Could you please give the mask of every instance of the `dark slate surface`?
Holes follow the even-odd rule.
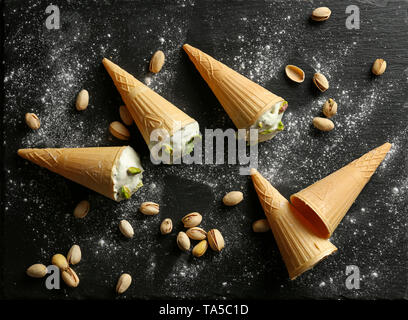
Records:
[[[114,287],[121,272],[130,272],[135,284],[120,298],[257,298],[261,299],[314,298],[392,299],[406,297],[407,279],[407,172],[406,168],[408,88],[408,22],[406,1],[205,1],[53,1],[61,9],[61,29],[50,31],[45,26],[47,1],[4,1],[4,103],[3,107],[4,161],[2,216],[2,295],[7,298],[41,298],[50,299],[115,298]],[[101,63],[103,56],[110,58],[195,118],[202,128],[231,128],[232,123],[180,47],[185,43],[195,45],[289,101],[289,108],[284,117],[285,131],[274,139],[259,146],[259,170],[287,197],[386,141],[393,143],[393,148],[331,238],[339,251],[296,280],[290,281],[271,233],[254,235],[250,225],[263,214],[249,178],[238,174],[239,165],[154,166],[150,163],[147,148],[136,128],[131,129],[131,144],[141,155],[146,172],[144,188],[129,201],[118,204],[17,157],[16,150],[22,147],[71,147],[121,145],[121,141],[111,138],[107,129],[110,122],[119,119],[118,108],[122,101]],[[227,248],[220,254],[209,252],[199,260],[177,250],[175,236],[182,227],[178,220],[190,211],[199,211],[204,215],[203,228],[217,227],[224,235]],[[24,270],[33,263],[41,262],[48,265],[54,252],[66,253],[74,242],[82,247],[83,259],[75,268],[81,280],[79,288],[48,291],[43,280],[27,278]],[[320,114],[322,104],[330,96],[339,103],[339,111],[334,120],[336,127],[331,133],[318,133],[311,127],[311,119]],[[162,49],[168,57],[164,68],[158,75],[149,75],[147,69],[149,58],[156,49]],[[361,29],[349,31],[345,26],[347,4],[357,4],[361,14]],[[283,70],[286,64],[299,65],[306,73],[306,81],[299,86],[286,80]],[[349,291],[345,285],[347,265],[357,265],[361,273],[361,289]],[[230,190],[243,190],[246,199],[237,207],[225,208],[221,202],[222,196]],[[312,9],[325,4],[332,9],[332,17],[325,23],[311,23],[308,18]],[[77,113],[74,107],[75,94],[84,87],[90,92],[90,106],[85,112]],[[142,201],[158,201],[162,208],[159,216],[145,217],[136,211]],[[85,198],[90,199],[92,210],[84,220],[77,220],[71,215],[76,203]],[[332,87],[323,94],[316,91],[310,79],[317,70],[326,75]],[[118,232],[118,220],[128,219],[135,228],[135,238],[127,242]],[[25,112],[35,112],[43,120],[39,132],[31,132],[24,123]],[[370,75],[371,63],[380,56],[387,60],[388,68],[381,78]],[[159,224],[167,216],[175,221],[174,233],[165,237],[159,235]]]

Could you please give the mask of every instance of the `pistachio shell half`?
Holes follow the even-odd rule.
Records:
[[[298,83],[302,83],[303,82],[305,78],[305,74],[303,70],[296,66],[292,65],[287,65],[285,68],[285,72],[288,78],[293,81]]]

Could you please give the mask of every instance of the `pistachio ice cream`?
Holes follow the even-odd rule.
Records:
[[[116,163],[112,169],[112,177],[113,181],[114,197],[116,201],[119,201],[130,198],[133,193],[143,186],[142,180],[142,176],[143,170],[140,159],[138,155],[132,147],[128,146],[122,151]]]
[[[288,105],[287,101],[279,101],[259,117],[256,121],[249,129],[254,129],[258,130],[258,142],[262,142],[270,139],[274,137],[278,132],[283,130],[284,126],[281,120],[286,109],[287,109]],[[247,134],[247,140],[249,140],[249,131]]]
[[[186,125],[169,137],[164,141],[151,141],[149,144],[149,148],[151,152],[152,157],[157,160],[161,160],[166,163],[173,163],[184,156],[189,154],[193,151],[194,147],[195,138],[201,138],[199,128],[199,124],[195,121]]]

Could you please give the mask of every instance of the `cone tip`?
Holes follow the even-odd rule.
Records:
[[[183,49],[187,52],[191,50],[192,46],[186,43],[186,44],[183,45]]]
[[[255,168],[251,168],[250,170],[250,174],[251,176],[257,174],[258,172]]]

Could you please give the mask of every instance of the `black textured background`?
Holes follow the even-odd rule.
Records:
[[[197,1],[186,1],[52,1],[61,9],[61,30],[47,30],[45,25],[47,1],[3,1],[4,40],[3,155],[1,235],[1,289],[4,298],[37,298],[52,299],[115,298],[114,287],[120,273],[127,272],[133,276],[133,285],[121,298],[252,298],[267,299],[320,298],[391,299],[407,297],[407,174],[406,165],[408,94],[408,1]],[[287,197],[386,141],[393,143],[393,149],[372,178],[332,237],[339,251],[294,281],[290,281],[271,233],[254,235],[250,225],[263,214],[249,178],[239,175],[237,165],[155,166],[150,163],[148,150],[136,128],[131,129],[131,145],[141,154],[145,172],[143,189],[126,202],[118,204],[17,157],[16,150],[22,147],[71,147],[121,145],[122,141],[114,140],[107,131],[110,121],[119,120],[120,97],[101,63],[102,57],[108,57],[188,113],[200,123],[201,128],[231,128],[232,123],[181,48],[183,43],[191,43],[289,101],[289,108],[284,117],[285,131],[272,140],[259,146],[259,170]],[[209,252],[199,260],[179,251],[174,238],[181,228],[180,218],[191,210],[203,213],[203,228],[218,227],[225,237],[226,247],[220,254]],[[65,254],[73,243],[80,245],[84,259],[75,267],[81,282],[77,289],[46,290],[43,280],[27,278],[25,268],[34,263],[50,264],[52,255],[59,252]],[[312,128],[311,119],[319,114],[323,102],[331,96],[339,103],[339,110],[334,119],[336,129],[323,135]],[[159,75],[148,75],[148,62],[153,52],[160,49],[166,53],[166,64]],[[296,86],[286,79],[283,71],[286,64],[298,64],[306,73],[306,81]],[[345,7],[354,3],[360,8],[361,26],[360,30],[347,30]],[[361,274],[361,289],[349,291],[345,285],[347,265],[359,266]],[[230,190],[243,190],[246,199],[236,207],[226,209],[221,202],[222,196]],[[311,23],[309,16],[313,8],[324,5],[332,9],[332,17],[324,23]],[[90,91],[90,107],[80,114],[74,107],[75,95],[82,87]],[[161,212],[157,217],[145,217],[136,211],[142,201],[160,202]],[[85,198],[90,200],[92,210],[84,220],[77,220],[71,215],[76,203]],[[331,87],[322,95],[312,86],[311,77],[318,70],[328,77]],[[24,122],[25,112],[35,112],[43,120],[39,132],[29,131]],[[117,225],[122,218],[129,220],[135,229],[135,237],[129,241],[120,236]],[[379,78],[371,76],[370,70],[373,60],[382,57],[387,60],[387,72]],[[159,223],[166,217],[172,217],[176,227],[170,236],[160,236]]]

